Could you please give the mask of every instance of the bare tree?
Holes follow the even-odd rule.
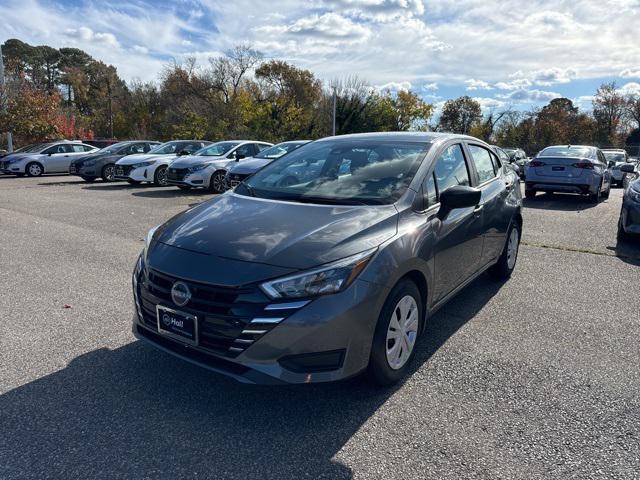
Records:
[[[212,86],[223,95],[225,103],[229,103],[236,95],[245,75],[262,61],[263,55],[258,51],[253,49],[248,45],[239,45],[227,51],[224,56],[213,58],[210,59],[210,70],[208,75],[212,82]]]

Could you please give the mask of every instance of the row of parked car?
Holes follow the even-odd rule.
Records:
[[[46,173],[67,173],[78,176],[89,183],[99,179],[106,181],[123,180],[135,185],[145,182],[161,186],[173,185],[185,190],[193,188],[206,188],[217,194],[235,186],[246,177],[271,161],[309,142],[305,140],[285,142],[276,145],[266,142],[246,140],[233,140],[217,142],[198,140],[176,140],[163,143],[145,140],[119,142],[101,149],[81,142],[63,141],[33,145],[19,150],[0,159],[0,172],[20,176],[39,176]],[[294,181],[296,172],[292,171],[290,181]]]

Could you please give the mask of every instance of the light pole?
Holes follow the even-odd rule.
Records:
[[[332,117],[332,135],[335,136],[336,134],[336,107],[337,97],[336,88],[334,85],[333,90],[333,96]]]
[[[8,104],[5,88],[4,64],[1,46],[0,47],[0,96],[1,94],[0,103],[0,108],[3,112],[7,112],[7,102]],[[9,153],[13,152],[12,133],[11,131],[7,131],[7,149]]]

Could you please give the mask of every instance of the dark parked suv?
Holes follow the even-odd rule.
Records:
[[[71,162],[69,169],[69,174],[79,176],[88,182],[92,182],[98,178],[102,178],[105,181],[113,181],[115,178],[115,163],[120,159],[128,155],[146,153],[160,142],[140,140],[138,141],[125,141],[113,144],[94,153],[83,156]]]
[[[429,317],[459,291],[486,270],[499,279],[509,278],[515,266],[522,228],[520,183],[512,168],[501,163],[488,144],[468,136],[431,133],[380,133],[339,136],[312,142],[267,165],[231,191],[188,210],[149,232],[144,250],[137,261],[133,276],[135,311],[132,330],[137,337],[179,357],[249,383],[301,383],[334,381],[366,372],[379,384],[395,383],[405,375]],[[310,174],[291,182],[291,166],[305,164]]]

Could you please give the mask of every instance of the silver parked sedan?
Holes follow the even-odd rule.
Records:
[[[544,149],[532,160],[526,168],[525,196],[533,199],[538,191],[551,192],[575,193],[589,196],[590,200],[597,203],[601,197],[607,198],[610,192],[611,184],[611,175],[606,158],[600,149],[590,146],[560,145],[562,146],[551,146]]]
[[[45,173],[68,173],[69,167],[72,160],[77,157],[98,151],[97,147],[79,142],[66,141],[63,141],[41,144],[31,149],[23,154],[17,154],[0,162],[0,169],[3,173],[14,174],[18,176],[23,176],[25,175],[37,177]]]

